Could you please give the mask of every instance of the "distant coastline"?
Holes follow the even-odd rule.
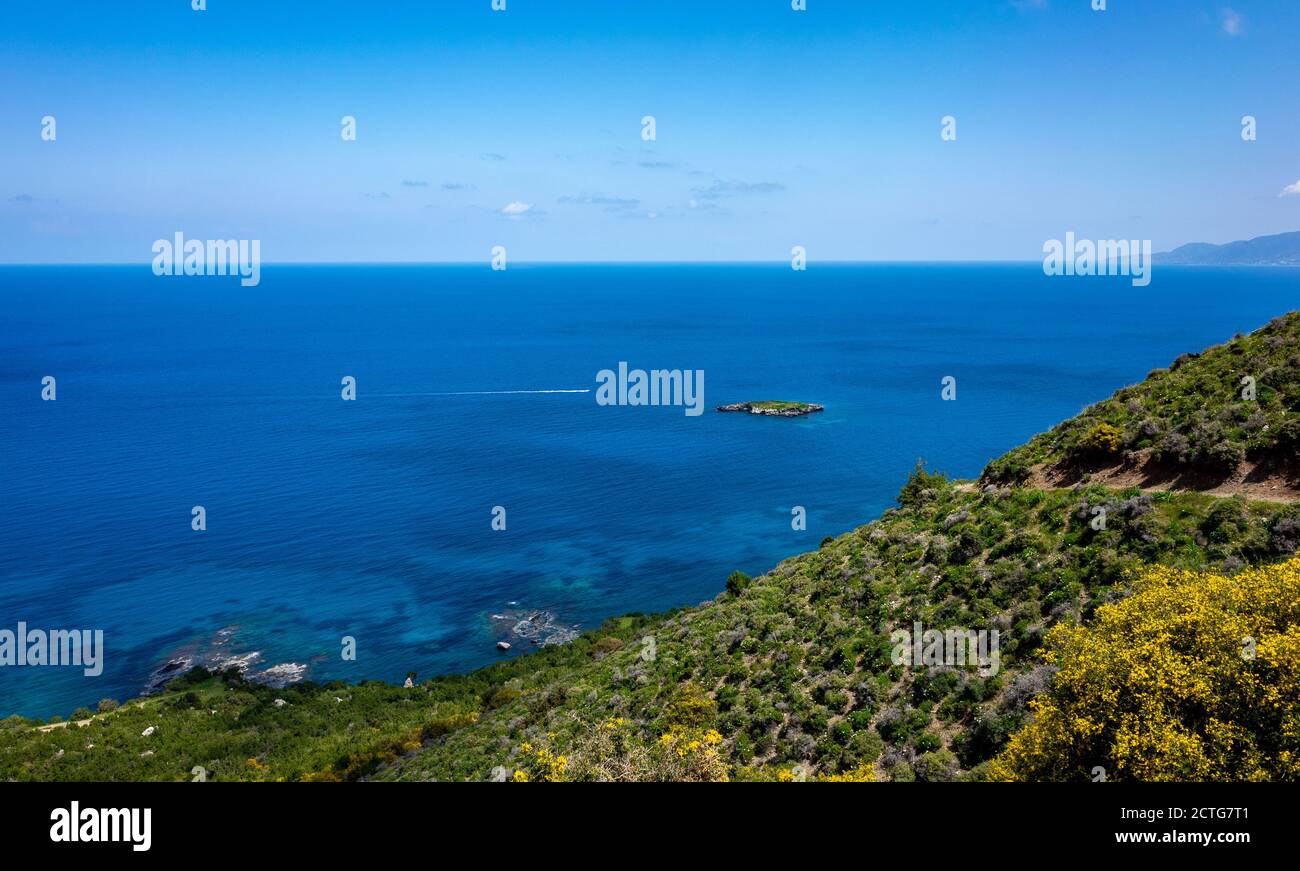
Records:
[[[1189,243],[1167,252],[1159,252],[1154,255],[1154,263],[1158,265],[1215,266],[1300,266],[1300,230],[1223,244],[1199,243]]]

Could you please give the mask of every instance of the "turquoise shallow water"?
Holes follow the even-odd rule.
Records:
[[[956,476],[976,476],[986,461],[1181,354],[1258,327],[1300,300],[1300,270],[1162,268],[1147,289],[1118,278],[1047,278],[1038,265],[815,265],[802,274],[780,265],[524,265],[496,274],[484,266],[266,266],[256,288],[229,278],[158,278],[142,267],[0,267],[0,624],[105,630],[104,674],[91,678],[71,668],[0,668],[0,712],[44,716],[139,692],[165,658],[236,625],[238,649],[262,651],[264,664],[302,662],[315,679],[389,679],[472,668],[498,658],[491,615],[512,607],[550,610],[563,624],[593,627],[610,615],[693,604],[716,594],[733,568],[755,573],[875,517],[888,506],[917,457]],[[596,387],[595,373],[625,360],[635,367],[704,369],[706,406],[764,397],[826,404],[825,414],[794,420],[597,405],[593,393],[427,394]],[[343,375],[358,378],[358,402],[338,398]],[[39,400],[43,375],[58,377],[57,402]],[[957,377],[958,401],[940,401],[940,378]],[[189,528],[193,505],[208,509],[208,531]],[[790,529],[793,505],[807,507],[807,531]],[[507,531],[489,528],[494,505],[507,508]],[[338,656],[344,634],[358,641],[355,662]]]

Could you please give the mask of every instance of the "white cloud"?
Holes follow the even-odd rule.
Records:
[[[761,194],[781,192],[785,190],[785,185],[775,182],[758,182],[754,183],[742,181],[720,180],[715,180],[710,187],[698,187],[691,189],[695,199],[711,200],[731,196],[751,194]]]
[[[1295,183],[1285,186],[1279,196],[1300,196],[1300,180],[1297,180]]]
[[[1222,11],[1222,28],[1223,32],[1231,36],[1239,36],[1243,31],[1243,20],[1240,14],[1231,8],[1225,8]]]
[[[533,208],[532,204],[525,203],[521,201],[513,201],[503,206],[500,212],[512,220],[519,220],[528,212]]]

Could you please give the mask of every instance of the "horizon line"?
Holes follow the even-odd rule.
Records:
[[[513,260],[508,266],[573,265],[577,266],[630,265],[790,265],[790,258],[765,260],[634,260]],[[274,266],[481,266],[490,264],[490,257],[479,260],[299,260],[261,261],[261,267]],[[809,261],[809,265],[949,265],[974,264],[987,265],[1010,264],[1042,264],[1042,258],[1026,259],[995,258],[991,259],[832,259]],[[151,267],[152,260],[136,261],[109,260],[105,261],[0,261],[0,267],[37,266],[132,266]]]

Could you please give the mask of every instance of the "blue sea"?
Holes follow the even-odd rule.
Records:
[[[890,505],[917,458],[954,476],[975,477],[987,461],[1178,356],[1256,328],[1300,301],[1300,270],[1157,267],[1151,286],[1137,289],[1125,278],[1052,278],[1037,264],[921,265],[710,265],[674,265],[446,265],[266,266],[256,288],[229,277],[155,277],[147,266],[0,266],[0,627],[103,629],[106,651],[101,676],[66,667],[0,667],[0,713],[44,717],[138,694],[161,663],[230,629],[232,651],[261,653],[260,664],[302,663],[311,679],[388,680],[466,670],[533,648],[525,642],[499,653],[497,614],[546,610],[563,626],[593,628],[609,616],[695,604],[716,595],[735,568],[755,574],[877,516]],[[589,393],[498,393],[595,389],[597,371],[629,366],[704,370],[705,414],[692,418],[679,407],[604,407]],[[824,414],[789,420],[713,413],[718,404],[764,398],[821,402]],[[342,401],[340,380],[356,377],[358,400]],[[943,377],[956,377],[957,401],[940,400]],[[41,379],[57,378],[57,400],[41,401]],[[791,529],[791,507],[806,507],[807,530]],[[493,505],[506,508],[507,530],[491,529]],[[195,505],[206,508],[207,530],[190,529]],[[356,639],[356,660],[340,657],[343,636]]]

